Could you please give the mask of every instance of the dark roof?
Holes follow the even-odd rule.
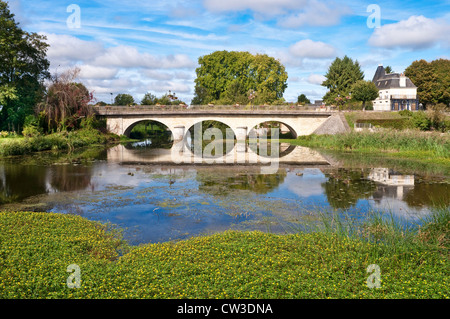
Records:
[[[377,69],[373,79],[373,81],[375,84],[377,80],[384,77],[386,74],[384,67],[380,65]]]
[[[380,90],[394,88],[400,88],[400,80],[401,74],[397,73],[386,74],[385,70],[383,66],[379,66],[376,71],[373,81]],[[406,77],[406,88],[416,88],[416,87],[409,78]]]

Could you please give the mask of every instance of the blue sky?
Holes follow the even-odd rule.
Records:
[[[402,72],[415,60],[424,59],[429,61],[440,58],[450,58],[450,0],[430,1],[402,1],[276,0],[206,0],[90,1],[80,0],[58,1],[30,0],[9,0],[10,8],[23,29],[47,35],[49,46],[48,57],[51,62],[51,71],[59,73],[70,67],[79,66],[81,71],[79,80],[95,93],[97,100],[110,101],[111,94],[126,93],[133,95],[138,103],[147,92],[160,96],[169,91],[175,92],[185,102],[190,103],[194,93],[195,70],[198,66],[198,58],[218,50],[240,51],[267,54],[280,60],[286,68],[289,76],[287,89],[284,96],[287,101],[295,101],[299,94],[304,93],[312,100],[321,99],[327,90],[320,85],[332,61],[337,57],[349,56],[360,63],[367,79],[372,79],[378,64],[391,65],[395,72]],[[75,28],[73,17],[78,12],[67,9],[71,4],[79,7],[80,28]],[[376,28],[371,25],[376,17],[380,18]],[[367,10],[374,4],[379,11]]]

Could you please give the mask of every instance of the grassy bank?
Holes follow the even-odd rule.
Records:
[[[0,156],[4,157],[9,156],[25,155],[37,152],[52,150],[65,150],[72,151],[77,148],[88,146],[103,145],[110,143],[119,141],[119,137],[109,134],[105,134],[95,129],[82,129],[77,131],[56,133],[48,135],[43,135],[32,137],[0,138]]]
[[[382,154],[387,157],[406,158],[428,163],[433,163],[445,165],[450,165],[450,136],[446,134],[434,132],[422,132],[415,130],[407,130],[403,131],[393,130],[382,130],[384,131],[374,133],[366,131],[360,132],[352,132],[344,134],[330,135],[314,135],[301,137],[296,140],[289,140],[288,142],[295,145],[341,151],[362,152]]]
[[[362,236],[353,236],[354,232],[342,232],[342,227],[334,227],[335,223],[324,223],[325,228],[316,232],[287,235],[279,235],[256,232],[227,232],[209,236],[197,237],[184,241],[128,247],[120,238],[120,233],[108,230],[106,226],[91,222],[79,216],[44,213],[6,212],[0,213],[0,298],[364,298],[449,298],[450,277],[448,260],[450,215],[448,209],[442,209],[421,228],[405,232],[392,224],[377,218],[362,228]],[[81,289],[69,289],[66,283],[69,273],[65,271],[70,264],[77,264],[81,270]],[[377,264],[381,270],[381,288],[367,288],[367,266]]]

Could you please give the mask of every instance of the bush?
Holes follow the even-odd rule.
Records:
[[[418,128],[423,131],[425,131],[430,130],[431,126],[431,122],[429,118],[425,112],[421,111],[417,112],[416,112],[412,115],[411,120],[414,126],[414,127]]]
[[[37,127],[30,125],[23,128],[22,135],[26,137],[35,137],[40,135],[41,133]]]
[[[399,114],[400,115],[406,117],[412,117],[414,113],[408,110],[403,110],[398,112]]]
[[[3,156],[11,156],[22,155],[30,152],[31,148],[30,144],[22,139],[12,139],[1,144],[0,151],[0,155]]]
[[[433,129],[441,131],[445,131],[446,127],[446,115],[445,113],[446,107],[443,103],[431,106],[427,112],[427,115],[430,121],[431,125]]]
[[[412,126],[410,123],[409,119],[405,118],[401,118],[399,119],[375,119],[357,120],[357,123],[369,123],[373,125],[374,126],[385,128],[395,129],[399,130],[403,130],[408,128],[412,128]]]

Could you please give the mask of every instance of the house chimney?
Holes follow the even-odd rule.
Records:
[[[402,73],[400,77],[400,87],[406,87],[406,78],[405,74]]]

